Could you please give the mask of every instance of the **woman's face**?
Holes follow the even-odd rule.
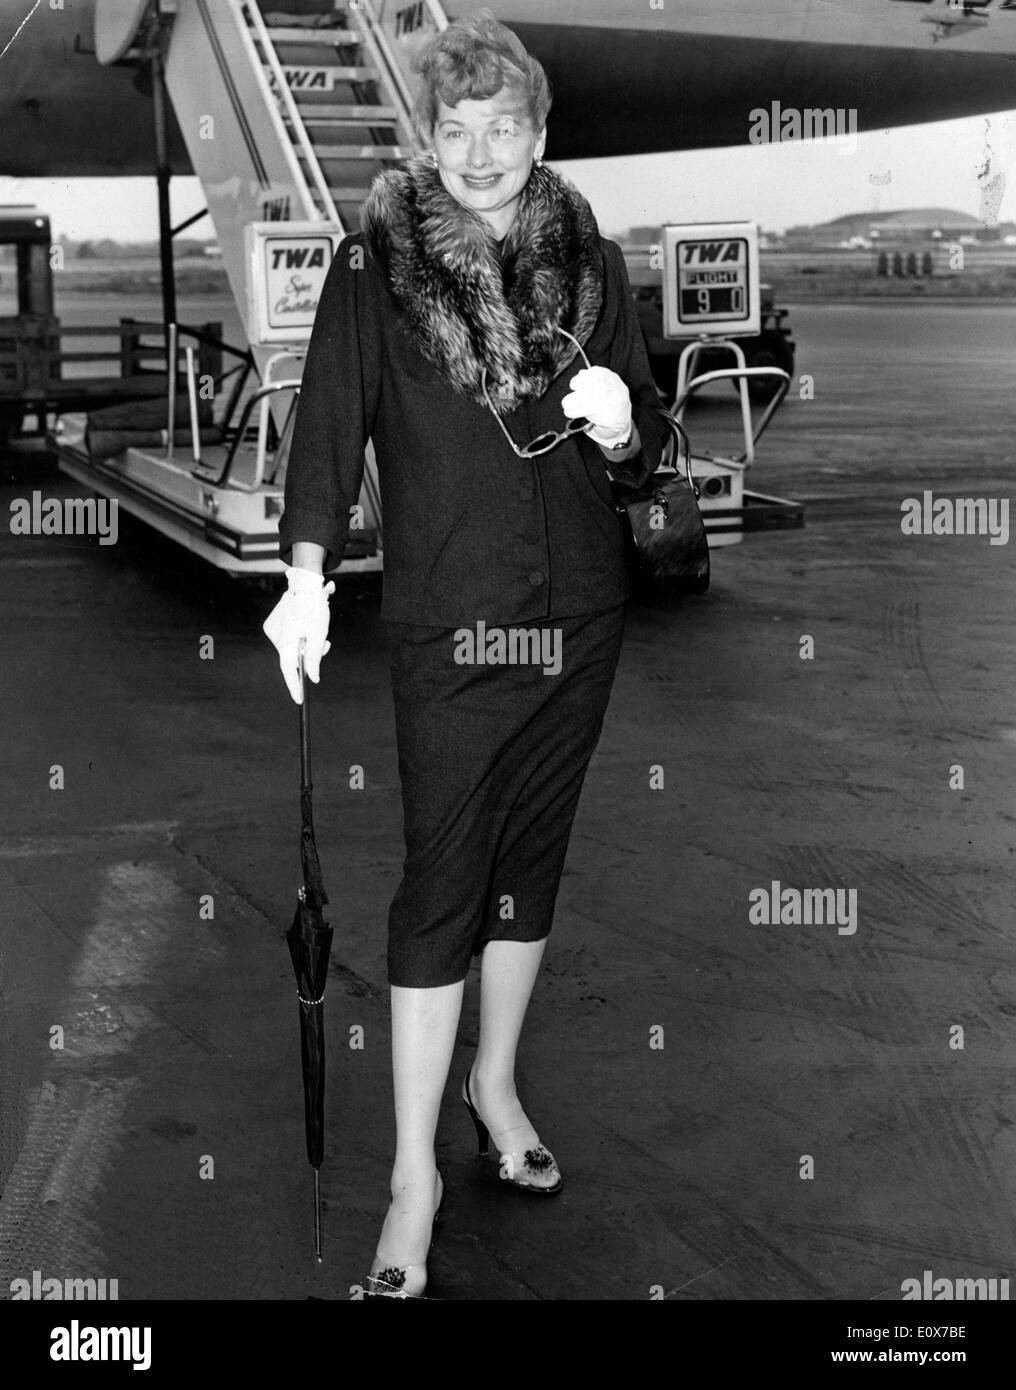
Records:
[[[440,100],[432,137],[441,183],[456,200],[485,220],[499,238],[506,234],[514,220],[520,194],[528,179],[534,159],[542,156],[547,131],[536,130],[522,94],[506,84],[494,97],[482,100],[464,99],[452,108]]]

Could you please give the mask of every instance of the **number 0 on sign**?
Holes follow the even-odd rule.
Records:
[[[688,224],[668,225],[663,228],[664,270],[664,337],[685,338],[692,336],[750,336],[761,332],[757,225],[751,222],[733,222],[718,224]]]

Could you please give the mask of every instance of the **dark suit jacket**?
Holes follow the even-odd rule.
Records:
[[[607,459],[596,444],[580,433],[535,460],[520,459],[511,451],[490,411],[458,395],[413,345],[386,280],[357,235],[341,242],[324,285],[308,350],[287,473],[280,537],[280,558],[291,564],[294,541],[314,541],[326,547],[325,569],[338,565],[347,539],[350,507],[359,499],[366,440],[373,439],[381,492],[384,548],[383,619],[452,627],[478,622],[505,625],[605,610],[629,597],[622,522],[613,508]],[[591,363],[616,371],[629,387],[643,448],[629,460],[608,465],[621,487],[642,486],[657,468],[667,428],[653,411],[658,404],[619,246],[601,238],[605,267],[603,310],[585,349]],[[560,404],[583,362],[577,355],[543,396],[502,417],[519,445],[567,423]]]

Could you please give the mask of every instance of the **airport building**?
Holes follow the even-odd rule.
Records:
[[[860,245],[862,241],[886,244],[916,244],[972,237],[978,242],[999,242],[1016,233],[1016,223],[988,224],[973,215],[947,208],[919,208],[880,212],[870,211],[848,214],[816,226],[797,226],[787,229],[783,242],[787,249],[829,248]]]

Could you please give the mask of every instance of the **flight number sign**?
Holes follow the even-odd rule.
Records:
[[[674,224],[663,227],[664,336],[671,339],[693,336],[757,335],[761,330],[757,227],[754,223],[736,222],[718,224]]]

